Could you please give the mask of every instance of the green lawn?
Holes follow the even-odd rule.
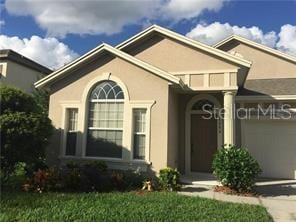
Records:
[[[0,221],[98,221],[147,221],[151,222],[156,221],[271,221],[270,217],[263,207],[241,204],[234,204],[199,198],[182,196],[176,193],[166,193],[158,192],[138,194],[133,192],[127,193],[96,193],[82,194],[44,193],[45,194],[29,193],[12,193],[4,192],[1,196],[1,211]]]

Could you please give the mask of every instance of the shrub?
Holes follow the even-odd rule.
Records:
[[[48,140],[52,133],[53,129],[51,122],[45,114],[38,111],[37,105],[32,96],[22,92],[21,90],[6,86],[0,86],[1,102],[1,113],[0,117],[1,131],[1,178],[4,183],[11,176],[17,163],[22,162],[26,164],[31,164],[45,157],[45,148],[48,144]]]
[[[46,169],[38,169],[34,174],[32,178],[26,180],[22,187],[24,191],[28,192],[29,191],[37,192],[41,193],[45,191],[54,191],[60,188],[58,183],[60,179],[59,171],[55,168],[50,168]]]
[[[116,190],[118,190],[123,191],[125,187],[124,180],[124,175],[122,171],[116,170],[117,171],[113,170],[115,171],[111,171],[111,175],[110,176],[112,184]]]
[[[107,165],[102,161],[89,161],[83,165],[82,166],[82,170],[84,177],[85,175],[84,185],[85,189],[89,191],[101,191],[99,192],[105,191],[109,191],[112,189],[112,185],[110,179],[110,177],[107,171]]]
[[[26,93],[25,93],[19,89],[10,86],[0,85],[1,105],[1,115],[5,113],[10,113],[21,112],[28,113],[37,112],[38,110],[37,104],[32,96]]]
[[[125,189],[129,190],[132,189],[137,189],[142,188],[143,184],[144,181],[148,180],[152,181],[151,177],[149,176],[145,173],[138,170],[126,170],[128,171],[124,171],[124,178],[123,178],[125,186]]]
[[[162,190],[169,191],[175,191],[180,189],[180,174],[176,169],[168,168],[164,168],[166,169],[161,169],[159,173],[159,185]]]
[[[223,185],[235,190],[239,192],[247,191],[251,191],[253,188],[255,183],[255,179],[261,171],[260,167],[258,163],[249,153],[246,149],[242,148],[238,148],[234,146],[225,148],[219,149],[215,155],[212,165],[214,173],[222,184]]]
[[[93,168],[97,170],[97,171],[106,172],[108,167],[107,166],[105,162],[101,161],[89,161],[85,163],[84,166],[86,168]]]
[[[82,170],[80,166],[74,162],[68,162],[65,166],[60,169],[61,173],[61,183],[63,188],[70,191],[75,191],[82,190],[82,182],[86,182],[85,181],[83,177],[84,176]]]
[[[28,163],[24,164],[25,175],[30,178],[34,175],[34,173],[40,169],[40,170],[44,170],[50,168],[46,165],[44,157],[39,159],[31,163]]]
[[[35,101],[40,112],[47,114],[48,114],[49,106],[49,97],[50,95],[48,91],[35,89],[32,93],[34,101]]]
[[[73,161],[69,161],[63,166],[59,168],[49,168],[41,164],[38,164],[42,167],[29,175],[23,186],[23,191],[31,191],[38,192],[53,191],[90,192],[94,191],[101,192],[109,192],[115,190],[120,191],[124,191],[142,188],[143,182],[148,180],[153,181],[146,174],[139,171],[127,170],[128,171],[118,170],[108,170],[106,164],[101,161],[91,161],[79,163]]]
[[[144,181],[151,179],[144,173],[137,170],[124,170],[126,171],[120,170],[112,170],[111,173],[111,181],[114,188],[116,190],[122,191],[129,190],[139,189],[142,188]]]

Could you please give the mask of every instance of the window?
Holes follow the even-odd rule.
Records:
[[[145,153],[146,133],[146,109],[134,109],[133,112],[134,134],[133,153],[133,158],[136,159],[140,159],[144,160],[145,158]]]
[[[124,95],[122,90],[115,82],[111,81],[104,81],[95,86],[91,93],[89,101],[89,107],[88,140],[86,150],[86,155],[89,156],[118,158],[122,158],[122,146],[123,124],[124,100]]]
[[[78,110],[77,108],[68,108],[66,112],[67,118],[67,124],[66,128],[67,132],[66,137],[66,150],[65,155],[68,155],[75,156],[76,152],[77,131]]]
[[[214,104],[210,101],[206,99],[202,99],[198,101],[192,106],[192,110],[197,111],[212,111],[214,108]]]

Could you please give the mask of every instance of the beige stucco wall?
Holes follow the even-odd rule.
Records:
[[[171,72],[195,71],[197,70],[230,69],[237,68],[238,66],[222,59],[214,56],[195,48],[192,48],[180,42],[177,42],[171,39],[162,37],[158,35],[156,35],[151,38],[142,42],[135,46],[131,49],[127,49],[128,53],[129,53],[140,59],[149,63],[166,71]]]
[[[177,92],[172,88],[170,88],[169,92],[169,96],[168,111],[169,109],[168,118],[168,145],[167,160],[168,166],[172,167],[173,168],[178,168],[178,162],[179,136],[180,132],[179,131],[179,115],[178,117],[179,109],[179,96]]]
[[[167,81],[153,74],[127,62],[119,58],[109,58],[104,61],[96,59],[92,62],[72,73],[67,77],[52,85],[51,92],[49,110],[49,116],[56,128],[60,130],[54,137],[51,145],[48,150],[48,155],[50,163],[57,163],[60,161],[56,158],[60,155],[60,145],[61,131],[64,127],[62,120],[62,112],[63,112],[61,104],[64,101],[77,101],[82,103],[84,102],[82,96],[86,86],[96,78],[105,73],[111,73],[111,76],[115,76],[121,80],[124,83],[128,90],[129,96],[131,101],[138,100],[153,100],[156,102],[152,107],[151,111],[150,148],[150,160],[152,163],[152,169],[156,171],[163,167],[167,166],[168,128],[168,100],[169,86]],[[78,140],[78,146],[82,149],[82,140]]]
[[[5,63],[6,71],[2,73],[1,79],[1,83],[14,86],[19,88],[25,91],[26,92],[30,93],[34,90],[34,86],[32,85],[38,80],[45,76],[39,72],[35,70],[19,64],[12,61],[6,60],[5,61],[0,63]]]
[[[250,69],[248,74],[247,79],[261,79],[284,78],[296,78],[296,64],[292,62],[276,56],[269,53],[242,43],[233,43],[225,46],[221,46],[221,49],[229,52],[234,51],[240,54],[246,59],[252,62],[252,65]]]
[[[221,74],[211,74],[209,77],[209,84],[210,86],[219,87],[219,86],[222,87],[224,86],[224,77],[223,73],[219,73]]]

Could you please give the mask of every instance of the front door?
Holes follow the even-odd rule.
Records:
[[[192,114],[191,117],[191,171],[200,172],[205,172],[207,173],[212,172],[211,166],[212,164],[213,156],[217,149],[217,120],[213,118],[209,119],[204,119],[202,114]]]

